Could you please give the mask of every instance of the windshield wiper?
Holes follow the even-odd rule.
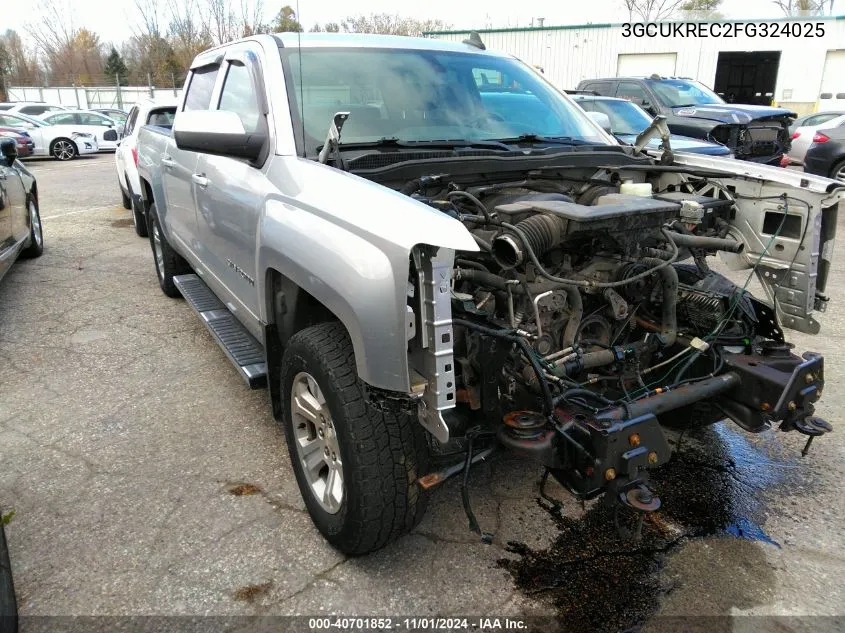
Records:
[[[546,136],[530,133],[532,134],[523,134],[518,137],[495,139],[500,142],[513,144],[520,143],[551,144],[560,145],[588,145],[592,143],[583,139],[577,139],[573,137],[563,136]]]
[[[383,137],[373,141],[360,141],[344,142],[339,144],[340,149],[375,148],[385,147],[410,148],[442,148],[446,149],[471,148],[497,149],[511,151],[511,147],[498,140],[478,140],[474,141],[466,140],[401,140],[396,137]]]

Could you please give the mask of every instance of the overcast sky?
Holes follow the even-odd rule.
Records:
[[[528,26],[532,18],[543,17],[546,25],[621,22],[628,19],[623,0],[428,0],[422,2],[404,3],[393,0],[299,0],[299,19],[307,30],[316,22],[337,21],[351,15],[387,12],[401,14],[419,18],[439,18],[457,28],[482,28],[487,27]],[[97,32],[103,42],[119,42],[131,35],[135,12],[133,0],[64,0],[72,6],[76,23]],[[779,18],[782,14],[771,0],[724,0],[721,11],[727,18]],[[39,19],[38,2],[16,3],[13,11],[3,11],[0,20],[0,29],[15,28],[25,37],[26,25]],[[296,10],[297,0],[263,0],[268,20],[285,4],[290,3]],[[834,13],[845,13],[845,0],[836,0]],[[232,0],[233,6],[240,7],[240,0]],[[166,0],[160,0],[161,6],[166,6]],[[2,0],[4,5],[14,0]]]

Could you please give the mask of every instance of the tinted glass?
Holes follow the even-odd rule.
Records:
[[[260,113],[254,87],[248,69],[240,63],[230,63],[222,90],[218,109],[237,113],[240,118],[247,133],[255,132],[258,127]]]
[[[648,98],[643,87],[636,83],[632,82],[620,82],[617,87],[616,94],[617,97],[631,100],[638,104],[648,101]]]
[[[192,76],[185,101],[184,110],[205,110],[209,109],[211,101],[211,97],[216,81],[219,66],[206,66],[193,71]]]
[[[566,99],[532,70],[517,60],[455,52],[412,50],[309,49],[284,55],[291,108],[304,124],[306,153],[312,156],[323,142],[334,114],[346,110],[350,115],[344,126],[341,143],[376,141],[383,138],[395,138],[401,141],[475,141],[511,138],[524,134],[567,137],[586,142],[606,144],[584,113]]]
[[[671,79],[647,80],[645,81],[657,95],[659,100],[667,107],[678,107],[724,103],[723,99],[702,84],[691,80]]]
[[[594,82],[586,85],[581,89],[595,92],[602,96],[612,96],[613,86],[613,82]]]
[[[37,116],[46,112],[50,110],[50,108],[46,106],[26,106],[21,108],[20,108],[19,112],[33,116]]]

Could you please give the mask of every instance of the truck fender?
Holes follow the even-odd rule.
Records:
[[[405,323],[409,252],[390,244],[384,249],[328,219],[277,200],[268,200],[262,221],[263,225],[259,231],[258,270],[262,280],[267,280],[268,272],[274,270],[318,301],[346,327],[353,345],[358,375],[365,382],[375,387],[406,393],[410,390]],[[266,282],[259,287],[259,304],[267,311],[263,320],[269,323],[273,318],[273,296],[267,296]],[[283,340],[292,333],[279,332]]]

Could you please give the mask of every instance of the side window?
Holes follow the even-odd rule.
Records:
[[[80,122],[73,113],[63,113],[61,114],[55,114],[45,118],[46,121],[53,125],[62,125],[79,124]]]
[[[255,132],[258,128],[260,116],[257,97],[249,71],[241,62],[232,61],[229,65],[226,77],[221,93],[218,109],[237,113],[240,118],[247,133]]]
[[[820,125],[838,116],[837,114],[825,113],[826,114],[821,114],[810,117],[804,121],[803,126],[815,126]]]
[[[131,109],[126,125],[125,132],[127,136],[132,133],[135,127],[139,111],[137,105]]]
[[[218,65],[211,65],[195,69],[192,73],[191,79],[185,99],[184,110],[207,110],[210,108],[211,98],[219,69]]]
[[[583,90],[593,91],[602,96],[612,96],[612,92],[613,84],[610,82],[595,82],[587,84],[583,87]]]
[[[618,97],[627,99],[637,104],[641,104],[649,101],[646,93],[642,86],[633,82],[620,82],[617,88],[615,97]]]
[[[88,113],[83,113],[78,115],[80,124],[89,125],[101,126],[105,126],[109,125],[105,118],[99,116],[94,114]]]

